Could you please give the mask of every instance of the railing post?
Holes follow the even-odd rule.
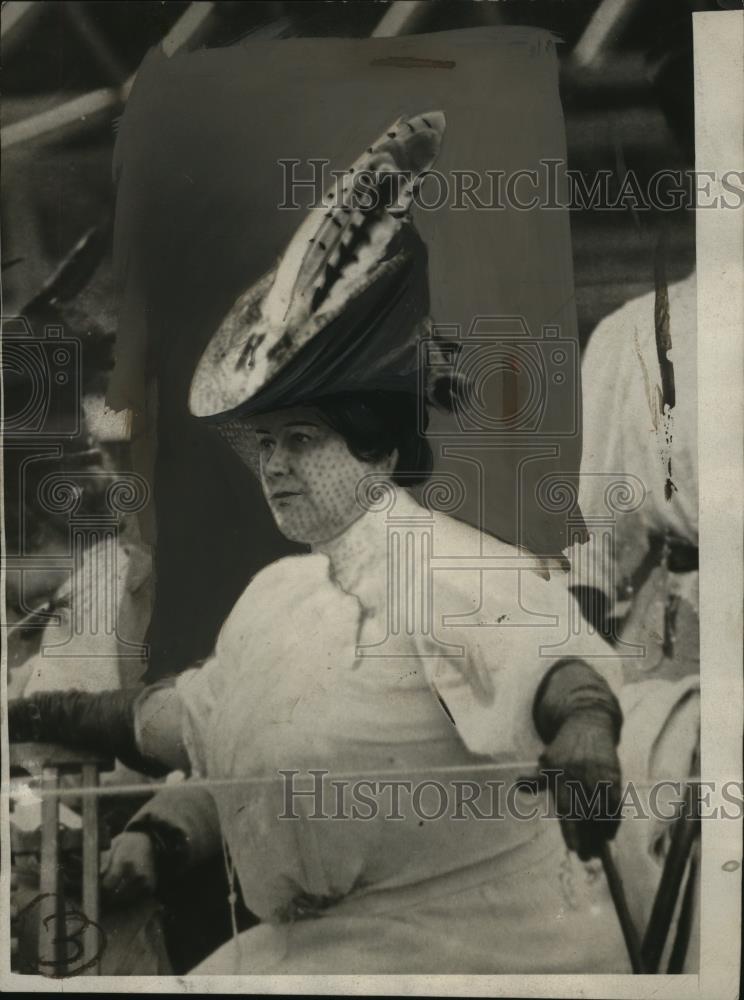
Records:
[[[86,960],[89,956],[98,954],[99,940],[100,894],[99,887],[99,830],[98,799],[95,792],[99,784],[98,763],[82,764],[81,771],[83,796],[82,807],[83,831],[82,880],[82,902],[83,912],[90,922],[84,927],[83,938]],[[85,969],[86,975],[100,975],[100,959],[96,957],[96,961]]]
[[[42,782],[40,874],[40,911],[39,956],[51,956],[49,975],[56,977],[64,975],[65,968],[64,963],[65,956],[62,944],[64,933],[62,925],[63,909],[60,896],[59,847],[58,829],[59,825],[59,768],[45,765],[42,770]]]
[[[10,767],[12,775],[26,774],[40,782],[41,800],[41,825],[39,831],[22,834],[22,851],[40,851],[40,874],[38,900],[40,924],[37,960],[38,973],[56,978],[78,974],[100,975],[102,949],[105,939],[100,923],[100,901],[99,878],[100,850],[98,795],[100,771],[113,769],[114,761],[85,751],[70,750],[53,744],[10,743]],[[68,849],[82,849],[82,882],[79,907],[69,907],[69,917],[82,921],[82,926],[69,928],[62,881],[62,848],[60,842],[60,801],[62,790],[60,779],[63,774],[80,774],[80,779],[69,793],[81,799],[82,827],[81,836],[72,838],[69,830],[64,833]]]

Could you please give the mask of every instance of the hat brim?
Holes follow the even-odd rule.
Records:
[[[192,383],[190,406],[194,415],[217,423],[289,406],[309,403],[316,398],[352,391],[417,391],[420,323],[428,316],[429,304],[427,255],[425,246],[412,226],[405,226],[393,250],[355,294],[322,322],[310,322],[290,338],[283,333],[274,342],[268,334],[256,344],[261,326],[261,299],[271,285],[272,273],[267,274],[239,299],[205,352]]]

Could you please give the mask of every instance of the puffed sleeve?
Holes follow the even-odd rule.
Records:
[[[449,713],[465,745],[474,753],[492,756],[506,756],[527,763],[536,760],[543,747],[534,725],[532,714],[535,694],[541,679],[553,665],[564,659],[581,659],[595,668],[618,694],[622,676],[620,660],[616,652],[588,628],[562,577],[554,575],[547,581],[531,570],[496,570],[491,572],[450,574],[435,592],[434,628],[422,644],[423,661],[430,684]]]
[[[127,827],[134,826],[144,821],[153,821],[166,824],[178,830],[183,834],[188,852],[187,862],[191,865],[195,865],[220,852],[221,840],[219,817],[214,799],[208,790],[188,780],[165,786],[134,815]]]
[[[206,775],[207,769],[207,747],[210,722],[220,687],[221,670],[217,652],[200,666],[188,669],[180,674],[176,682],[176,689],[180,697],[182,710],[181,715],[182,739],[190,762],[192,776]]]
[[[284,559],[265,568],[256,575],[238,600],[220,630],[213,655],[200,666],[186,670],[177,677],[176,689],[180,697],[182,740],[188,755],[193,775],[207,775],[209,750],[214,709],[233,687],[237,672],[245,679],[245,672],[240,670],[247,649],[252,647],[270,615],[281,621],[282,608],[286,606],[287,579],[292,579],[291,567],[304,564]]]

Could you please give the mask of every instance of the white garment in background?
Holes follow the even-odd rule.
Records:
[[[649,534],[670,530],[680,539],[697,546],[698,529],[696,277],[694,273],[681,282],[671,285],[668,292],[672,349],[668,356],[673,363],[676,393],[675,407],[665,415],[660,404],[661,377],[657,353],[654,316],[655,292],[630,301],[602,321],[592,333],[582,363],[583,415],[583,446],[579,500],[584,515],[601,517],[606,511],[605,491],[608,480],[602,474],[626,474],[642,481],[647,497],[637,511],[617,515],[615,551],[610,554],[615,564],[615,583],[629,576],[642,560]],[[664,496],[670,458],[674,489],[669,500]],[[607,565],[600,565],[595,580],[607,580]],[[604,563],[602,552],[595,556]]]
[[[54,614],[60,617],[59,623],[48,625],[43,633],[39,649],[22,668],[29,675],[23,693],[27,696],[42,691],[75,689],[93,693],[136,685],[147,666],[139,648],[143,643],[151,612],[152,561],[148,550],[137,538],[129,535],[125,538],[106,537],[82,551],[80,565],[53,598]]]
[[[579,496],[580,507],[590,529],[590,541],[568,553],[572,564],[572,583],[598,588],[607,595],[614,617],[628,616],[622,630],[623,641],[646,649],[642,656],[627,661],[633,678],[650,674],[675,678],[699,670],[698,571],[673,572],[663,565],[651,566],[634,589],[629,585],[649,553],[651,536],[667,537],[695,548],[698,544],[697,376],[696,278],[694,273],[668,288],[671,346],[668,356],[674,367],[675,405],[671,410],[661,404],[661,375],[656,345],[654,292],[632,300],[603,320],[591,335],[582,364],[583,408],[583,448]],[[608,509],[608,485],[626,479],[630,493],[645,498],[634,510]],[[609,515],[614,518],[614,544],[608,548],[600,531],[592,535],[591,526]],[[672,603],[673,653],[662,649],[670,634],[670,599]],[[669,498],[666,494],[669,479],[673,485]]]

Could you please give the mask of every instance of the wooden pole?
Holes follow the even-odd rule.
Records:
[[[47,137],[62,131],[72,131],[98,123],[102,118],[109,117],[126,103],[135,79],[134,74],[120,86],[104,88],[82,95],[51,109],[2,128],[0,134],[2,148],[7,149],[19,144]],[[191,4],[166,35],[160,45],[169,57],[182,50],[194,46],[204,39],[216,6],[214,2],[197,2]]]
[[[0,29],[2,41],[3,56],[7,59],[9,52],[20,42],[30,29],[38,16],[43,12],[46,5],[37,0],[31,0],[31,2],[21,2],[21,0],[10,0],[2,5],[2,12],[0,20]]]
[[[99,893],[99,840],[98,797],[94,794],[83,795],[82,804],[83,838],[82,865],[82,910],[89,923],[86,924],[83,937],[85,962],[90,961],[99,951],[100,898]],[[94,763],[81,765],[81,783],[84,790],[96,789],[99,783],[98,766]],[[100,960],[97,960],[85,969],[85,975],[100,975]]]
[[[619,40],[638,5],[640,0],[602,0],[591,17],[581,37],[575,45],[570,59],[576,67],[587,68],[597,67],[603,63],[608,52]]]
[[[81,2],[69,0],[63,6],[64,13],[111,84],[116,86],[122,83],[128,76],[127,68],[111,45],[100,30],[86,5]]]
[[[642,954],[647,970],[652,973],[657,973],[667,940],[682,884],[694,843],[699,833],[700,821],[697,805],[697,792],[692,784],[687,784],[682,812],[675,823],[670,845],[642,946]]]
[[[62,925],[63,911],[60,898],[59,847],[58,831],[59,823],[59,771],[57,767],[45,766],[42,770],[41,844],[40,892],[42,897],[40,904],[39,954],[40,973],[55,977],[65,975],[64,956],[61,943],[64,936]],[[44,963],[49,963],[45,970]]]
[[[413,32],[426,12],[428,4],[423,0],[395,0],[387,9],[370,37],[394,37]]]
[[[639,936],[632,919],[628,906],[623,886],[612,856],[608,842],[604,840],[601,851],[601,860],[623,935],[631,963],[633,974],[641,974],[647,971],[644,964]]]

